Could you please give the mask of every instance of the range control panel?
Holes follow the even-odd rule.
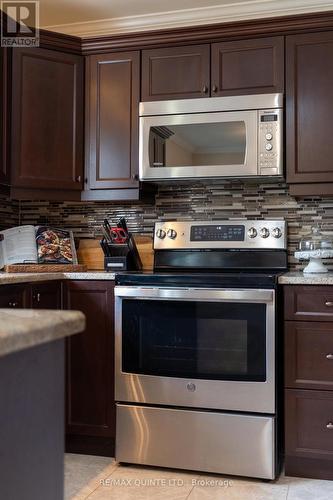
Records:
[[[190,241],[244,241],[245,231],[244,225],[228,225],[230,226],[222,225],[192,225],[190,231]]]
[[[234,221],[208,222],[180,222],[176,221],[164,222],[159,222],[155,224],[154,238],[154,249],[159,250],[166,249],[215,249],[219,248],[240,249],[286,249],[286,224],[284,220],[238,220]]]

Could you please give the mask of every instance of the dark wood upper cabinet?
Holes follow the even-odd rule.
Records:
[[[42,189],[47,199],[47,190],[60,190],[64,194],[66,190],[81,191],[83,181],[83,57],[50,50],[32,48],[17,48],[13,51],[12,84],[12,127],[11,140],[12,162],[12,187],[17,188]]]
[[[333,143],[328,134],[332,127],[333,105],[333,31],[288,36],[286,40],[286,147],[287,183],[305,183],[305,185],[295,189],[295,194],[326,194],[328,184],[321,188],[318,184],[319,192],[314,183],[333,183]],[[331,195],[333,192],[333,188],[331,184]]]
[[[114,283],[110,281],[73,281],[64,283],[64,300],[65,308],[82,311],[86,317],[86,328],[83,332],[68,339],[67,362],[67,433],[85,436],[96,437],[101,436],[115,438],[114,370],[114,328],[113,321],[114,299],[113,293]]]
[[[0,108],[1,112],[0,119],[0,184],[9,185],[9,169],[8,146],[8,123],[9,119],[8,108],[8,101],[9,97],[8,92],[8,85],[9,53],[8,49],[0,47]]]
[[[284,37],[277,37],[263,38],[217,43],[212,44],[211,83],[211,96],[224,96],[284,92]]]
[[[86,196],[89,200],[89,190],[121,190],[138,188],[138,135],[140,80],[140,58],[139,51],[89,56],[87,60],[86,101]]]
[[[204,44],[202,45],[194,45],[147,50],[142,50],[142,86],[141,97],[142,101],[149,101],[171,99],[182,99],[189,98],[206,97],[210,95],[210,44]]]

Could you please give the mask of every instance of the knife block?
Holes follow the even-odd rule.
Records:
[[[128,243],[124,244],[113,244],[109,243],[108,248],[111,256],[104,256],[104,267],[105,271],[112,272],[129,270],[134,271],[138,271],[142,269],[142,264],[133,236],[129,235]]]

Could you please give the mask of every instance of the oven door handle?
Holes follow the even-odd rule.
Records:
[[[132,298],[143,300],[151,299],[152,300],[181,300],[235,302],[258,303],[270,303],[274,301],[274,290],[260,289],[223,289],[189,288],[155,287],[137,287],[115,286],[115,295],[119,297]]]

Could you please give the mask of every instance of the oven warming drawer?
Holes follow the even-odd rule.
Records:
[[[117,404],[116,457],[116,461],[226,474],[248,476],[267,479],[275,479],[275,418],[271,417],[209,411],[201,411],[151,407]]]

